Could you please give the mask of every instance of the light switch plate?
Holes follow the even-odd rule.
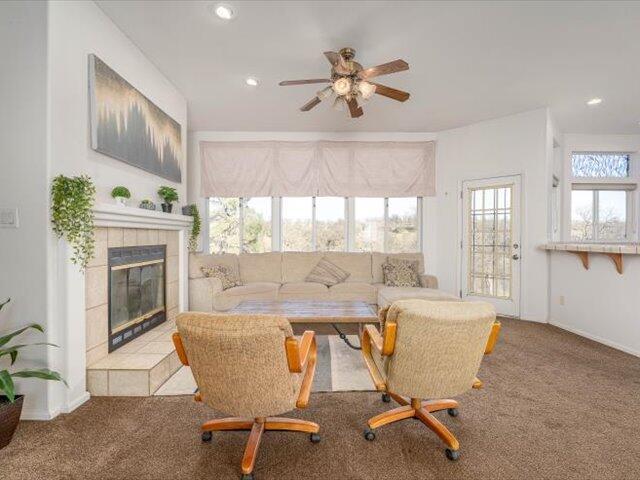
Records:
[[[0,208],[0,228],[18,228],[19,224],[18,213],[18,208]]]

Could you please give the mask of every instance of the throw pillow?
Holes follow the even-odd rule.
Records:
[[[204,266],[200,268],[205,277],[213,277],[217,278],[221,280],[223,290],[229,289],[229,288],[237,286],[241,284],[239,280],[235,271],[229,267],[224,265],[215,265],[211,266]]]
[[[408,287],[420,287],[419,266],[419,261],[414,261],[390,258],[388,258],[382,266],[385,286]]]
[[[332,286],[338,283],[344,282],[350,275],[350,273],[339,267],[324,257],[316,264],[304,281],[311,282],[321,283],[327,286]]]

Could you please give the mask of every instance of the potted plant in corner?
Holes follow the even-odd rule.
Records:
[[[112,190],[111,194],[114,199],[118,205],[122,206],[126,206],[128,200],[131,196],[130,191],[126,187],[122,186],[117,186]]]
[[[178,201],[178,194],[175,188],[167,186],[161,186],[158,191],[158,195],[164,202],[161,204],[163,212],[172,212],[173,202]]]
[[[10,367],[14,365],[22,348],[35,345],[42,345],[57,346],[50,343],[16,344],[9,344],[13,338],[30,329],[34,329],[40,332],[45,332],[41,325],[32,323],[7,334],[0,336],[0,359],[8,354],[10,363],[9,368],[0,370],[0,450],[10,443],[19,421],[22,409],[24,396],[15,394],[15,386],[12,378],[37,378],[47,380],[61,381],[66,384],[58,372],[45,369],[28,369],[12,371]],[[0,311],[10,300],[0,303]]]

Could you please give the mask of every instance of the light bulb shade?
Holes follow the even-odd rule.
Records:
[[[362,81],[358,83],[358,89],[364,100],[365,99],[366,100],[372,97],[375,92],[376,88],[376,86],[370,83],[365,81]]]
[[[341,77],[334,82],[332,86],[336,94],[341,95],[345,95],[350,92],[352,87],[352,83],[350,79],[346,77]]]
[[[320,91],[317,92],[317,96],[320,100],[324,100],[330,96],[332,92],[332,88],[333,87],[329,86]]]
[[[343,111],[345,110],[345,106],[343,97],[337,95],[332,106],[332,108],[338,111]]]

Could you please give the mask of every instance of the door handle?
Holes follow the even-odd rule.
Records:
[[[513,254],[512,257],[513,260],[519,260],[520,258],[521,257],[517,254]]]

